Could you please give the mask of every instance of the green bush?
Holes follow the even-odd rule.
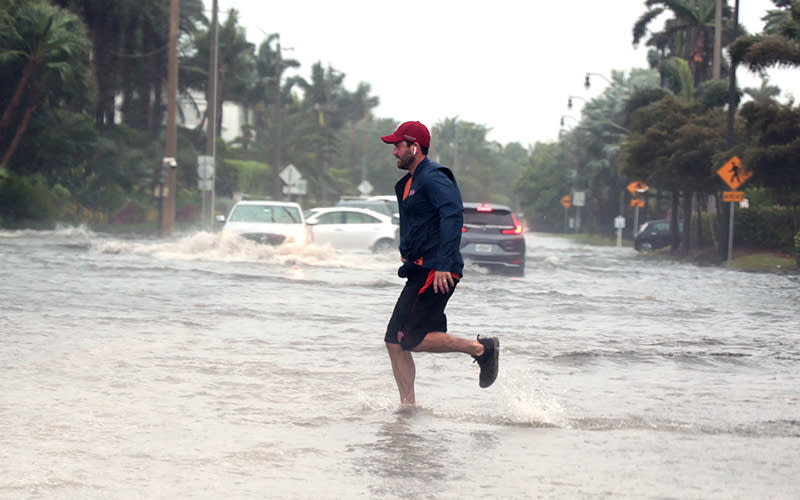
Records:
[[[794,245],[794,236],[798,229],[795,224],[791,207],[779,206],[767,206],[735,210],[734,218],[734,242],[737,246],[753,248],[765,248],[790,252]]]
[[[271,168],[264,163],[255,161],[235,160],[226,159],[225,164],[231,167],[236,172],[233,178],[237,180],[233,191],[239,191],[255,197],[270,197],[272,190],[272,175]],[[229,194],[222,191],[221,189],[221,194]]]
[[[795,257],[798,263],[798,268],[800,268],[800,231],[798,231],[794,236],[794,243]]]
[[[84,203],[88,208],[105,214],[107,218],[111,218],[115,214],[124,207],[128,200],[128,195],[122,187],[117,184],[112,183],[100,186],[84,195]]]
[[[35,221],[40,225],[50,224],[60,219],[65,212],[70,193],[62,186],[49,187],[43,176],[39,175],[21,175],[9,172],[5,177],[0,178],[0,218],[6,226],[17,227],[30,224]]]

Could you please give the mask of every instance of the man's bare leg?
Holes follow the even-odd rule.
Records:
[[[485,388],[491,386],[497,378],[498,369],[499,341],[496,337],[489,337],[474,341],[458,338],[443,332],[431,332],[426,335],[423,340],[413,351],[440,353],[456,352],[469,354],[473,356],[481,369],[479,380],[480,387]],[[489,345],[492,350],[487,353],[485,345]]]
[[[415,366],[411,352],[403,350],[399,344],[385,343],[390,357],[393,372],[399,392],[402,406],[415,406],[415,392],[414,388],[415,374]]]
[[[480,356],[484,351],[484,346],[476,340],[469,340],[456,337],[443,332],[430,332],[424,338],[421,343],[411,350],[417,352],[427,352],[440,353],[457,352],[469,354],[473,356]]]

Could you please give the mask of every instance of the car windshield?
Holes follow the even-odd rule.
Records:
[[[514,222],[511,213],[505,210],[479,211],[472,209],[465,209],[463,213],[464,223],[466,225],[506,226],[513,226]]]
[[[296,207],[275,205],[238,205],[230,216],[230,221],[237,222],[277,223],[290,224],[295,224],[300,223],[302,219],[299,211]]]

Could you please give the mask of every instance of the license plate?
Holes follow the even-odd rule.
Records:
[[[476,252],[485,253],[491,253],[492,251],[492,245],[488,244],[476,244],[475,246]]]

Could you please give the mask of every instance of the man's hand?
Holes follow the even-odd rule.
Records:
[[[454,281],[450,272],[437,270],[434,275],[433,286],[435,293],[445,293],[449,292],[454,285]]]

